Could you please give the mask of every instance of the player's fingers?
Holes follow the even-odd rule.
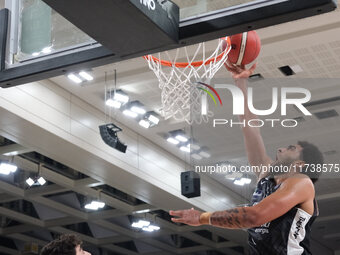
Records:
[[[225,63],[224,64],[225,66],[228,71],[232,73],[232,75],[234,75],[238,73],[235,68],[233,68],[229,66]]]
[[[236,69],[237,73],[240,73],[244,71],[244,70],[245,69],[240,66],[235,66],[235,71]]]
[[[171,218],[172,221],[178,223],[184,223],[184,222],[183,218]]]
[[[227,65],[229,64],[224,63],[225,68],[229,71],[232,72],[234,71]]]
[[[173,216],[176,216],[181,217],[183,215],[183,211],[182,210],[174,211],[170,210],[172,211],[169,211],[169,214]]]
[[[250,72],[253,73],[257,66],[257,62],[253,64],[249,69]]]

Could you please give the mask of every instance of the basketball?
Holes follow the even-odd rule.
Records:
[[[238,65],[246,65],[254,61],[258,56],[260,52],[261,46],[261,41],[258,35],[255,31],[250,31],[248,32],[242,33],[230,36],[231,44],[231,49],[228,55],[228,60],[232,63]],[[222,50],[224,50],[227,44],[227,43],[223,41]]]

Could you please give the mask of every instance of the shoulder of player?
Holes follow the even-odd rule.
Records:
[[[288,178],[283,181],[280,187],[282,189],[288,189],[292,191],[298,192],[300,191],[305,193],[307,192],[312,195],[314,195],[315,189],[314,190],[314,185],[312,181],[307,175],[303,174],[295,174],[295,175]]]

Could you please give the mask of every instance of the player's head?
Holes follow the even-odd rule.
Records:
[[[291,145],[285,148],[278,148],[276,156],[276,161],[275,165],[281,165],[288,166],[292,165],[298,167],[297,169],[301,169],[301,173],[308,175],[314,183],[318,180],[321,171],[316,171],[309,166],[314,165],[320,165],[324,162],[322,153],[320,151],[316,146],[308,142],[304,141],[299,141],[297,144]]]
[[[51,242],[44,247],[43,248],[41,252],[41,255],[92,255],[82,249],[82,242],[76,235],[68,234],[64,234],[66,235],[62,235],[57,239]]]

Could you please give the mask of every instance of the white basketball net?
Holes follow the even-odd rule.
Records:
[[[202,100],[207,93],[197,88],[199,82],[204,82],[209,83],[210,80],[223,65],[228,57],[230,49],[229,44],[222,53],[222,45],[227,41],[223,38],[218,40],[218,45],[215,51],[210,55],[206,57],[205,47],[205,43],[200,43],[191,58],[188,53],[187,47],[178,48],[174,57],[171,57],[168,51],[162,53],[158,53],[157,59],[149,55],[143,57],[148,61],[149,67],[155,74],[159,81],[159,86],[161,90],[161,97],[162,107],[161,112],[164,118],[168,119],[172,117],[178,120],[184,120],[190,125],[194,123],[199,124],[203,121],[208,122],[209,117],[213,116],[212,112],[207,110],[202,112]],[[184,66],[177,62],[178,58],[184,58],[188,65]],[[161,62],[165,59],[170,62],[170,66],[163,66]],[[203,60],[201,64],[197,66],[197,62],[199,57]],[[196,63],[194,67],[193,63]]]

